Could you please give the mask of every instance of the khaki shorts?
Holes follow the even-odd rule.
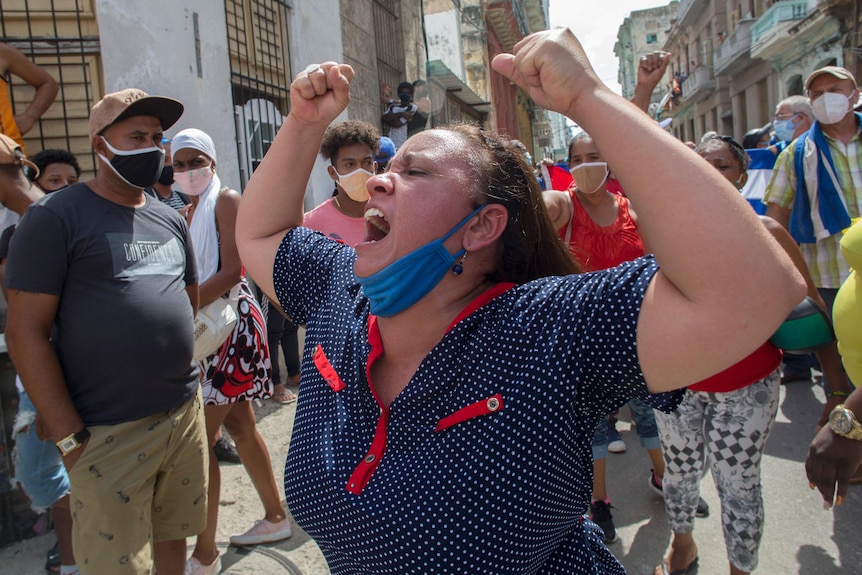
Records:
[[[180,540],[200,533],[206,525],[208,452],[201,397],[199,390],[196,396],[174,409],[135,421],[114,425],[90,427],[91,437],[78,461],[69,473],[71,484],[71,509],[74,522],[73,545],[77,564],[83,575],[149,574],[153,572],[153,541]]]

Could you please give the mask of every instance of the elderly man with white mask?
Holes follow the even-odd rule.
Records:
[[[806,88],[815,121],[807,132],[799,137],[778,157],[769,186],[763,200],[767,205],[767,215],[775,219],[788,229],[800,246],[815,284],[830,312],[837,290],[850,273],[850,268],[838,248],[842,233],[862,212],[862,141],[859,134],[862,129],[862,115],[854,112],[854,106],[859,98],[859,90],[854,76],[847,68],[828,66],[812,72],[806,80]],[[838,405],[852,388],[845,378],[841,381],[829,381],[829,404]],[[798,375],[800,379],[810,379],[808,368]],[[790,381],[786,372],[783,381]]]

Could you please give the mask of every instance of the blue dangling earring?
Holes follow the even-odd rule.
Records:
[[[467,257],[467,253],[465,252],[456,264],[452,268],[453,273],[456,275],[461,275],[463,272],[463,263]]]

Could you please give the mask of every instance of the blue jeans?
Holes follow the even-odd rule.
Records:
[[[31,502],[34,511],[40,512],[48,508],[70,491],[70,482],[59,451],[54,442],[41,440],[37,437],[35,421],[36,410],[27,394],[21,390],[18,411],[13,427],[13,436],[15,440],[13,455],[15,470],[14,482],[20,483]]]
[[[641,446],[646,449],[661,449],[661,443],[653,408],[637,398],[632,398],[627,404],[631,411],[633,419],[636,425],[636,430]],[[606,458],[608,452],[607,419],[603,418],[597,425],[592,442],[593,461]]]

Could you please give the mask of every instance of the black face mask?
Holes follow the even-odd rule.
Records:
[[[158,179],[158,182],[163,185],[168,186],[174,183],[173,172],[172,166],[165,166],[162,170],[160,175]]]
[[[400,96],[399,97],[402,105],[406,105],[410,103],[412,99],[412,95],[408,93],[402,93],[398,95]]]
[[[109,160],[102,154],[98,154],[119,177],[131,186],[143,189],[151,186],[159,179],[164,163],[165,152],[162,148],[154,147],[130,151],[115,149],[103,136],[102,139],[110,151],[115,154],[113,159]]]

